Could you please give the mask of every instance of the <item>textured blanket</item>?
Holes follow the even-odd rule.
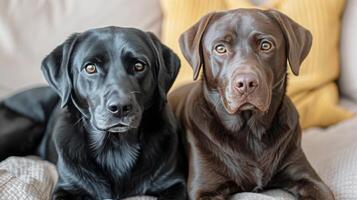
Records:
[[[331,188],[337,200],[357,200],[357,115],[353,119],[345,121],[327,129],[315,128],[305,131],[303,135],[302,145],[307,157],[320,176]],[[0,163],[0,200],[41,200],[50,199],[50,195],[58,176],[54,165],[35,157],[11,157]],[[271,190],[260,193],[242,193],[234,195],[230,200],[294,200],[293,196],[281,190]],[[136,199],[149,200],[156,199],[151,197],[133,197],[125,200],[132,200]],[[347,105],[351,110],[357,113],[357,105]]]

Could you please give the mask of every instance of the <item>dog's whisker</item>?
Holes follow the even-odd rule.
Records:
[[[141,94],[141,92],[139,91],[133,91],[129,92],[129,94]]]
[[[83,117],[80,118],[72,125],[75,126],[81,121],[85,118]]]
[[[213,88],[209,90],[220,92],[221,92],[225,90],[225,87],[216,87],[218,88]]]
[[[104,140],[103,138],[104,141],[102,143],[103,147],[106,147],[108,142],[109,142],[109,135],[104,136]]]

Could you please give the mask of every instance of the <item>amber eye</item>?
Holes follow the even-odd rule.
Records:
[[[134,69],[136,72],[141,72],[145,70],[145,64],[141,63],[142,62],[137,62],[136,64],[135,62]]]
[[[227,51],[226,47],[222,44],[218,44],[220,45],[215,46],[215,48],[214,48],[217,53],[219,54],[223,54],[227,52]]]
[[[85,71],[89,74],[93,74],[97,72],[96,66],[93,64],[87,64],[85,67]]]
[[[272,44],[271,43],[267,41],[263,41],[262,43],[261,41],[260,48],[261,50],[266,51],[270,50],[272,48]]]

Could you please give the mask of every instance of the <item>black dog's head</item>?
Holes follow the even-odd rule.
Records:
[[[161,43],[152,33],[148,33],[132,28],[106,27],[107,28],[93,29],[85,32],[72,35],[69,39],[59,46],[45,58],[42,64],[42,70],[46,79],[50,85],[61,97],[62,107],[68,105],[75,106],[94,129],[107,132],[126,132],[131,129],[139,126],[143,112],[154,105],[166,103],[166,95],[177,75],[180,64],[178,57],[168,48]]]
[[[203,67],[204,73],[204,79],[211,90],[218,91],[222,103],[226,111],[231,114],[246,110],[254,110],[265,112],[269,109],[272,99],[272,93],[274,89],[279,88],[282,93],[282,87],[274,87],[283,84],[286,73],[287,59],[289,62],[293,73],[297,76],[301,64],[309,52],[312,44],[312,36],[310,32],[282,13],[272,10],[241,9],[211,13],[205,16],[193,26],[183,33],[180,39],[181,49],[185,57],[190,63],[194,71],[194,79],[197,78],[201,67]]]

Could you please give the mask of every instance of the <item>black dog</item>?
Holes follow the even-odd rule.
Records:
[[[185,159],[181,153],[178,136],[179,129],[173,114],[166,104],[166,95],[177,75],[180,64],[178,57],[152,34],[129,28],[107,27],[73,35],[44,59],[42,69],[47,80],[56,93],[48,88],[33,89],[5,100],[0,106],[0,154],[2,159],[11,155],[24,155],[33,152],[40,140],[42,140],[37,151],[42,157],[56,163],[59,173],[59,179],[53,194],[53,199],[120,199],[131,196],[144,195],[156,196],[160,199],[186,199],[185,170]]]

